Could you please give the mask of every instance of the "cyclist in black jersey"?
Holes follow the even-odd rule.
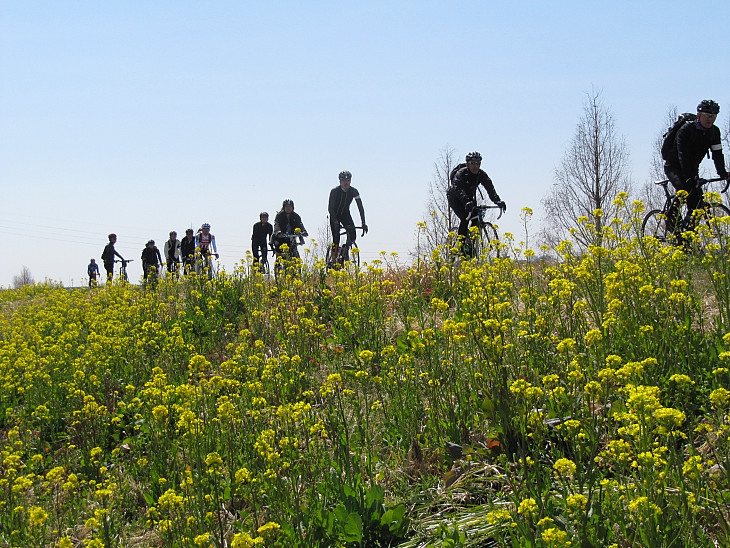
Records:
[[[282,204],[282,208],[276,215],[273,227],[273,234],[271,239],[272,245],[276,251],[278,257],[281,253],[281,245],[288,244],[292,241],[288,238],[297,234],[300,244],[304,244],[304,239],[308,234],[304,226],[301,218],[294,210],[294,202],[290,199],[285,199]]]
[[[351,186],[352,174],[348,171],[342,171],[339,175],[339,186],[332,189],[329,196],[328,209],[329,214],[333,248],[331,256],[336,258],[339,249],[340,235],[340,226],[344,227],[347,232],[348,239],[354,244],[356,237],[355,225],[350,212],[350,205],[354,199],[359,211],[363,235],[369,231],[366,223],[364,209],[360,195],[356,188]]]
[[[720,129],[714,125],[720,106],[713,100],[702,100],[697,107],[697,120],[688,121],[683,124],[676,133],[675,143],[665,156],[665,174],[675,189],[687,191],[689,195],[687,199],[688,215],[699,206],[702,199],[702,188],[697,186],[699,174],[699,167],[706,154],[711,153],[718,176],[730,181],[730,176],[725,166],[724,156],[722,150]],[[679,207],[679,203],[675,200],[667,216],[667,226],[674,232],[678,231],[680,224],[675,222]]]
[[[469,231],[469,216],[476,205],[476,192],[479,184],[485,188],[490,199],[504,211],[506,211],[506,204],[500,198],[496,192],[492,181],[486,173],[480,168],[482,159],[479,152],[470,152],[466,157],[466,166],[455,171],[451,180],[447,193],[448,204],[460,220],[458,235],[466,239]],[[471,222],[472,226],[476,226],[477,220],[475,216]]]
[[[270,215],[266,212],[261,212],[259,218],[261,220],[253,225],[252,236],[252,249],[255,265],[262,265],[267,262],[268,250],[268,241],[273,232],[273,228],[268,220]]]
[[[185,237],[180,241],[180,253],[182,261],[184,274],[189,274],[194,271],[195,259],[195,249],[196,245],[193,228],[187,228]]]
[[[108,235],[109,242],[105,247],[101,256],[107,275],[107,282],[109,283],[113,280],[114,260],[115,255],[124,262],[124,258],[115,250],[114,246],[117,240],[117,235],[113,233]]]

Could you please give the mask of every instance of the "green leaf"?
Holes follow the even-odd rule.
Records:
[[[344,536],[343,540],[347,542],[362,542],[362,518],[355,512],[349,514],[344,527]]]

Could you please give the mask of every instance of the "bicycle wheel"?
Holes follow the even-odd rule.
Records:
[[[471,248],[466,250],[472,257],[477,258],[484,257],[482,258],[499,257],[499,250],[496,244],[498,243],[498,238],[496,230],[492,224],[488,222],[486,222],[480,226],[479,237],[475,238],[470,242]]]
[[[332,254],[333,248],[333,244],[330,244],[327,248],[325,259],[325,264],[327,269],[330,269],[335,267],[336,266],[333,260]]]
[[[481,233],[481,237],[482,253],[485,253],[489,256],[499,257],[500,250],[498,246],[499,240],[497,232],[494,226],[491,223],[487,222],[482,226]]]
[[[642,222],[642,236],[647,237],[653,237],[663,243],[667,243],[666,216],[662,210],[656,209],[646,214]]]
[[[360,255],[359,250],[357,247],[353,247],[350,251],[349,256],[350,254],[349,260],[352,264],[358,268],[360,267]]]
[[[711,204],[705,208],[695,230],[698,239],[698,243],[704,252],[711,253],[721,252],[724,253],[730,243],[730,209],[721,204]]]

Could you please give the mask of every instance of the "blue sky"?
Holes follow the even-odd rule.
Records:
[[[433,166],[445,146],[453,147],[460,157],[472,149],[483,153],[483,164],[509,208],[499,228],[522,235],[519,212],[524,205],[535,209],[534,231],[539,223],[540,199],[553,183],[553,174],[575,130],[587,91],[598,88],[630,150],[633,181],[646,182],[654,139],[663,128],[669,107],[692,111],[700,99],[713,98],[722,105],[718,125],[724,129],[730,107],[730,84],[727,36],[730,20],[727,2],[487,2],[282,2],[45,2],[0,0],[0,228],[2,232],[0,286],[7,286],[26,264],[36,280],[50,279],[77,286],[84,279],[90,256],[99,259],[108,232],[119,234],[118,251],[132,260],[131,277],[141,274],[140,253],[150,237],[161,245],[169,232],[210,221],[226,266],[231,268],[250,246],[251,228],[261,210],[275,214],[284,198],[292,198],[310,233],[317,236],[326,224],[326,200],[340,170],[349,169],[364,201],[370,233],[359,241],[366,261],[383,251],[399,253],[404,263],[415,244],[415,224],[423,218]]]

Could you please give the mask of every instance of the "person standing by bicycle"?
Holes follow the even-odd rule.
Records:
[[[181,244],[177,237],[176,231],[171,231],[169,234],[169,238],[164,245],[163,252],[165,257],[168,275],[177,275],[179,271],[180,258]]]
[[[684,122],[676,132],[674,143],[664,155],[665,164],[664,169],[666,176],[677,191],[684,190],[689,194],[687,200],[688,218],[691,218],[692,211],[699,207],[702,200],[703,188],[697,184],[699,179],[699,167],[705,155],[711,153],[718,176],[730,182],[730,177],[726,168],[722,147],[720,130],[714,123],[719,112],[719,106],[714,100],[703,100],[698,104],[696,119]],[[669,231],[676,233],[680,231],[680,224],[675,221],[679,208],[679,203],[676,198],[667,216],[667,226]]]
[[[367,233],[368,229],[365,219],[364,209],[360,195],[356,188],[351,186],[352,173],[348,171],[343,171],[339,173],[339,185],[331,190],[328,203],[328,209],[330,220],[330,228],[332,236],[332,250],[331,257],[337,257],[339,249],[340,235],[340,227],[342,226],[347,232],[347,238],[354,246],[356,239],[356,229],[350,211],[350,206],[353,200],[355,200],[359,211],[363,235]]]
[[[285,199],[282,204],[282,208],[276,215],[273,228],[273,233],[271,241],[276,253],[277,257],[281,256],[281,246],[285,244],[290,245],[291,241],[290,236],[298,235],[300,244],[304,244],[304,239],[308,234],[299,215],[294,210],[294,202],[290,199]],[[297,235],[297,228],[299,231]]]
[[[97,263],[96,263],[94,258],[91,258],[88,266],[87,267],[87,272],[89,279],[89,284],[88,282],[89,287],[96,286],[98,282],[97,283],[97,279],[100,274],[99,268]]]
[[[114,262],[114,257],[117,256],[121,261],[125,261],[123,257],[115,250],[114,246],[117,240],[117,235],[113,233],[108,235],[109,242],[105,247],[101,256],[107,275],[107,283],[111,282],[113,278]]]
[[[267,263],[268,249],[268,242],[273,232],[273,226],[268,222],[269,214],[265,211],[260,213],[260,221],[253,225],[252,238],[252,251],[254,259],[254,265],[263,265]]]
[[[148,279],[149,276],[153,282],[157,277],[162,262],[162,258],[159,250],[155,245],[154,240],[149,240],[143,250],[141,255],[143,270],[143,275],[145,283]]]
[[[187,228],[185,237],[180,241],[180,253],[182,260],[183,268],[183,272],[185,275],[189,274],[193,271],[195,263],[195,252],[196,244],[193,228]]]
[[[469,218],[476,204],[476,189],[481,185],[485,188],[490,199],[494,203],[505,213],[507,205],[500,198],[496,192],[492,180],[481,168],[482,157],[479,152],[471,152],[466,155],[466,164],[458,164],[450,176],[450,185],[447,191],[447,198],[449,206],[460,221],[458,234],[466,243],[469,232]],[[477,220],[475,216],[471,221],[471,226],[477,226]]]
[[[214,255],[217,260],[219,256],[217,249],[215,237],[210,231],[211,225],[208,223],[203,223],[195,239],[196,247],[199,250],[201,262],[197,263],[198,270],[204,269],[208,269],[208,274],[210,278],[212,276],[211,263],[211,256]]]

